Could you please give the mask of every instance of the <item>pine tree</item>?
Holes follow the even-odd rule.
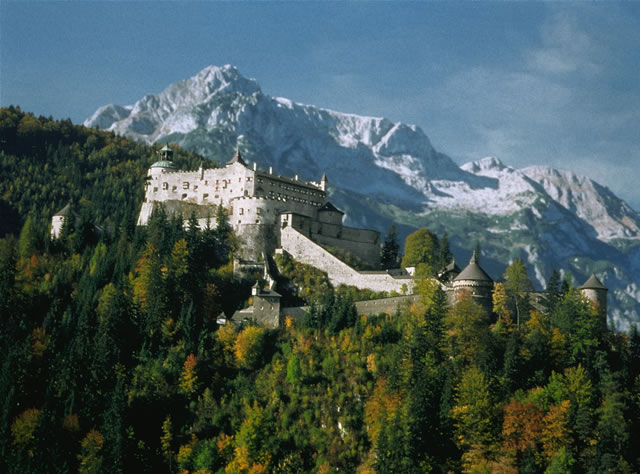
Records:
[[[399,245],[397,241],[397,231],[394,223],[390,227],[382,247],[381,254],[381,265],[383,269],[388,269],[396,267],[399,254]]]

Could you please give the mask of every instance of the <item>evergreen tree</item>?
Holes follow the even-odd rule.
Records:
[[[381,254],[381,265],[383,269],[396,268],[399,254],[399,245],[397,241],[397,232],[395,224],[392,224],[389,229],[382,247]]]

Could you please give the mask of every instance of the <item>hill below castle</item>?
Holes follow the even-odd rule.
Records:
[[[333,186],[330,190],[330,199],[347,212],[346,224],[386,230],[392,221],[400,224],[404,234],[418,227],[427,226],[438,233],[447,232],[459,259],[466,259],[478,242],[482,247],[486,266],[495,278],[501,275],[507,262],[518,256],[529,264],[531,278],[543,289],[553,268],[565,268],[576,285],[594,271],[610,289],[610,316],[618,328],[624,329],[640,318],[640,288],[632,278],[640,269],[640,216],[609,190],[587,177],[547,167],[515,169],[505,165],[497,158],[487,158],[460,166],[444,154],[434,149],[425,133],[418,126],[392,122],[384,118],[366,117],[318,108],[265,94],[255,80],[245,78],[232,66],[209,66],[190,78],[171,85],[160,93],[147,95],[131,106],[106,105],[98,110],[84,125],[110,130],[149,144],[173,142],[218,161],[226,160],[238,148],[248,160],[289,175],[299,174],[302,179],[316,179],[325,171]]]

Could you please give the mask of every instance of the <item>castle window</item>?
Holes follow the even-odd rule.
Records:
[[[189,189],[189,182],[183,182],[183,189]]]
[[[261,214],[262,209],[261,208],[257,208],[256,212],[257,212],[258,215],[262,215]]]
[[[251,181],[251,177],[246,177],[246,181],[249,182]]]
[[[175,186],[172,186],[172,192],[173,192],[175,193],[177,189],[177,186],[173,185]]]
[[[205,180],[205,185],[208,185],[208,180]]]
[[[197,190],[198,189],[198,185],[194,185],[194,188],[192,189]]]
[[[184,193],[183,192],[182,197],[183,200],[186,199],[187,195],[188,194]]]
[[[220,197],[219,196],[217,193],[215,196],[216,199]]]
[[[153,190],[154,193],[158,191],[158,188],[156,187],[154,187]]]
[[[168,184],[167,182],[163,182],[162,184],[162,188],[163,190],[167,190],[168,188]]]
[[[209,195],[210,194],[207,193],[203,194],[203,200],[208,200]]]
[[[238,179],[239,184],[240,182],[241,184],[242,179],[240,176]]]
[[[239,213],[239,215],[243,215],[244,213],[244,209],[242,208],[240,208]]]
[[[248,196],[248,190],[245,190],[244,193],[245,196]]]

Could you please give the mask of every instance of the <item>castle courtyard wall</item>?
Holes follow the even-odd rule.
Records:
[[[374,291],[392,291],[401,292],[405,289],[408,293],[412,293],[413,281],[410,277],[397,278],[385,272],[378,272],[360,273],[338,259],[291,226],[286,226],[280,230],[280,246],[297,260],[311,265],[327,273],[332,284],[336,286],[343,284],[353,286],[362,289],[370,289]]]

